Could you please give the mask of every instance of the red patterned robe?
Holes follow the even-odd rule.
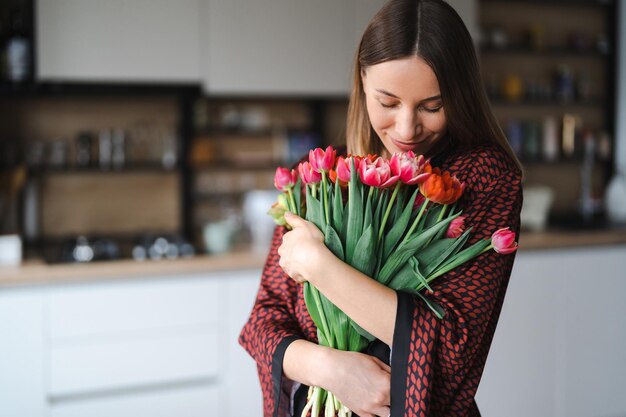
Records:
[[[478,387],[504,299],[515,255],[501,255],[491,251],[436,279],[432,285],[434,293],[429,295],[447,311],[443,319],[438,319],[420,298],[398,291],[398,304],[393,341],[393,354],[391,360],[391,417],[416,417],[439,416],[443,417],[480,416],[474,397]],[[256,361],[263,394],[264,417],[289,417],[291,381],[282,374],[282,363],[285,350],[292,341],[302,338],[317,342],[316,329],[306,309],[301,286],[287,276],[280,267],[277,249],[286,230],[279,226],[275,231],[270,251],[262,275],[259,291],[251,314],[240,335],[240,343]],[[519,235],[519,217],[522,201],[521,174],[509,157],[496,146],[487,144],[470,146],[450,144],[431,160],[432,164],[457,176],[467,187],[459,203],[464,212],[466,226],[473,226],[470,242],[489,238],[498,228],[509,227]]]

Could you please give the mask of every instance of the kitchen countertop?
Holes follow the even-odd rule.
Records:
[[[144,261],[126,260],[80,264],[48,264],[39,260],[26,261],[19,267],[0,267],[0,288],[5,287],[55,283],[60,282],[73,282],[92,281],[104,279],[123,279],[194,273],[260,269],[265,261],[265,255],[244,250],[220,255],[199,255],[192,258],[156,261]],[[626,229],[618,230],[560,231],[531,232],[523,231],[519,242],[521,251],[542,251],[554,249],[579,248],[588,248],[605,245],[626,245]]]
[[[195,273],[228,271],[252,269],[261,269],[265,261],[265,255],[246,251],[242,251],[218,255],[199,255],[191,258],[187,258],[153,261],[137,261],[130,259],[126,260],[97,262],[81,264],[47,264],[40,260],[25,261],[22,265],[15,267],[0,267],[0,287],[55,283],[56,282],[74,282],[107,279],[122,279],[148,277],[164,275],[178,275]]]

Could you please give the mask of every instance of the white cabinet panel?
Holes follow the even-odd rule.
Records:
[[[60,286],[51,288],[49,294],[49,315],[51,338],[56,339],[71,337],[121,333],[149,329],[194,325],[216,325],[219,321],[219,284],[217,280],[182,276],[171,279],[138,279],[119,282],[104,282],[82,285]]]
[[[171,417],[199,417],[218,416],[219,390],[213,387],[198,386],[198,387],[177,388],[169,391],[161,391],[82,400],[71,402],[62,402],[52,405],[50,412],[50,417]]]
[[[116,391],[131,388],[151,387],[156,384],[173,383],[197,380],[217,380],[220,369],[220,355],[217,331],[206,331],[197,330],[192,334],[175,333],[168,335],[161,334],[136,336],[125,339],[110,339],[68,344],[58,343],[52,346],[50,354],[50,395],[53,397],[112,390]]]
[[[225,344],[224,355],[225,364],[224,377],[222,381],[224,390],[224,409],[221,415],[231,417],[261,417],[263,413],[262,402],[262,395],[255,362],[239,344],[238,339],[241,329],[249,317],[259,286],[261,274],[260,270],[243,271],[236,277],[229,278],[225,283],[226,290],[224,294],[227,329],[224,340]],[[245,401],[240,400],[245,397]]]
[[[626,415],[626,397],[622,394],[626,383],[626,304],[622,301],[626,290],[626,246],[531,252],[518,253],[502,312],[477,397],[479,407],[484,417],[506,416],[511,417],[586,417]]]
[[[42,417],[46,415],[46,406],[44,372],[44,341],[43,298],[40,292],[27,290],[0,290],[0,416],[13,417]]]
[[[352,42],[354,30],[354,19],[350,2],[346,1],[326,0],[311,1],[303,0],[201,0],[207,3],[202,6],[203,33],[202,38],[202,71],[206,90],[211,93],[234,94],[346,94],[349,89],[350,67],[354,53]]]
[[[99,81],[103,82],[134,81],[199,82],[199,39],[198,0],[46,0],[36,1],[37,47],[37,79],[42,80]]]

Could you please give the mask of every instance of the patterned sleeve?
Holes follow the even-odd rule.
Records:
[[[295,309],[298,290],[297,284],[285,274],[279,264],[279,257],[277,250],[281,243],[286,229],[282,227],[276,227],[273,237],[269,255],[263,270],[260,286],[250,317],[244,326],[239,337],[239,342],[256,362],[263,395],[264,417],[287,416],[292,382],[283,376],[282,367],[284,353],[289,344],[295,340],[304,338],[303,334],[297,321]]]
[[[446,312],[444,319],[438,319],[420,299],[406,293],[398,292],[398,307],[393,341],[391,403],[391,415],[395,417],[458,416],[480,416],[474,399],[503,302],[515,255],[502,255],[489,251],[434,281],[433,293],[427,295],[439,303]],[[465,180],[468,186],[462,203],[466,226],[473,226],[470,243],[489,238],[498,228],[509,227],[519,235],[519,217],[522,200],[520,173],[516,171],[498,169],[494,176],[492,160],[463,162],[472,166]]]

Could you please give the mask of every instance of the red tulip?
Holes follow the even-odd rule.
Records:
[[[465,227],[464,223],[465,217],[463,216],[459,216],[454,219],[451,222],[446,233],[446,238],[457,238],[463,234]]]
[[[379,156],[372,163],[367,159],[363,159],[360,164],[360,168],[359,172],[361,181],[367,185],[380,188],[386,188],[396,183],[399,179],[399,175],[392,176],[389,163]]]
[[[508,226],[507,228],[503,228],[493,233],[491,240],[491,244],[496,252],[503,254],[509,254],[516,251],[519,246],[515,240],[515,233],[509,230]]]
[[[443,173],[437,168],[432,168],[428,163],[425,168],[425,171],[433,174],[428,179],[419,185],[420,192],[429,200],[443,205],[451,204],[457,201],[462,194],[465,187],[455,176],[451,176],[447,171]]]
[[[413,185],[422,183],[428,179],[431,174],[424,171],[428,163],[423,155],[416,156],[412,151],[409,151],[404,153],[394,153],[389,163],[391,169],[392,175],[399,175],[401,181],[408,185]]]
[[[303,184],[310,184],[319,183],[322,178],[320,173],[314,170],[310,163],[305,161],[298,165],[298,172]]]
[[[309,161],[314,170],[318,172],[328,172],[334,167],[336,158],[336,150],[331,147],[333,146],[328,146],[325,151],[320,148],[318,148],[309,151]]]
[[[280,191],[285,191],[289,190],[296,184],[297,180],[297,174],[295,169],[291,170],[283,167],[277,167],[274,179],[274,184],[276,188]]]

